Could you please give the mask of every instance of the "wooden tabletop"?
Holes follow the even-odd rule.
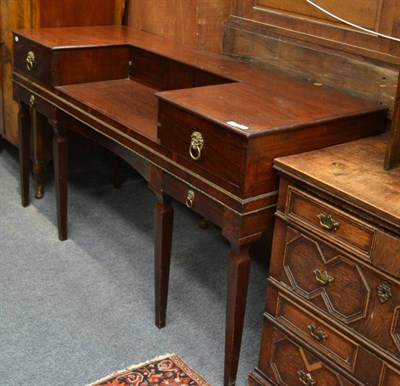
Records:
[[[396,227],[400,229],[400,167],[387,171],[383,169],[383,162],[387,144],[387,139],[385,135],[375,136],[323,149],[276,159],[275,166],[278,170],[283,171],[299,178],[349,201],[359,207],[364,208],[387,221]]]
[[[244,137],[266,135],[278,129],[289,130],[294,127],[299,128],[303,125],[318,125],[339,116],[343,119],[386,108],[373,101],[363,100],[342,92],[304,80],[291,77],[286,74],[264,68],[223,55],[201,51],[175,43],[154,35],[124,26],[97,26],[93,27],[82,27],[54,28],[31,30],[18,30],[17,33],[54,50],[81,47],[97,47],[115,45],[131,45],[176,61],[231,80],[233,82],[214,86],[167,91],[159,89],[158,97],[169,101],[238,133]],[[67,86],[59,88],[71,96],[74,92],[73,87]],[[227,122],[234,122],[233,126]]]

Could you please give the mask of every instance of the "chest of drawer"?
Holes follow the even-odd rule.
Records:
[[[285,213],[289,220],[315,232],[322,236],[336,243],[340,243],[344,247],[357,253],[368,259],[370,259],[374,236],[375,229],[371,226],[356,217],[329,204],[290,185],[288,191],[287,200]]]
[[[179,163],[203,176],[207,176],[211,180],[222,182],[222,186],[234,188],[241,186],[241,180],[245,166],[245,143],[243,138],[205,119],[166,102],[160,100],[159,105],[159,119],[158,138],[161,145],[172,152],[172,157]]]
[[[284,287],[277,286],[275,282],[270,279],[268,285],[268,290],[271,296],[276,298],[274,309],[267,310],[273,317],[278,325],[292,333],[308,347],[312,347],[314,349],[324,357],[328,358],[341,368],[366,385],[377,385],[380,378],[381,369],[383,362],[373,353],[354,340],[347,334],[340,331],[331,324],[329,319],[318,317],[316,314],[305,307],[305,302],[297,297],[293,297]]]
[[[331,358],[340,366],[353,373],[355,368],[358,357],[359,345],[348,337],[332,328],[329,324],[325,322],[303,308],[300,308],[298,303],[289,297],[280,292],[277,297],[275,316],[276,320],[293,332],[310,345]],[[271,281],[268,286],[272,286]]]
[[[376,226],[371,225],[362,219],[346,211],[333,206],[326,202],[293,186],[289,186],[288,190],[285,213],[287,220],[315,233],[347,251],[367,261],[378,268],[383,270],[396,277],[400,275],[400,259],[393,259],[392,256],[400,256],[400,238]]]
[[[281,274],[276,279],[283,282],[292,291],[337,322],[342,324],[362,339],[366,338],[373,349],[390,354],[391,360],[398,360],[400,356],[400,290],[398,282],[381,274],[372,268],[353,260],[339,250],[316,238],[310,237],[288,226],[285,226],[285,240]]]
[[[315,356],[308,350],[291,339],[275,327],[269,320],[265,320],[263,327],[263,336],[269,336],[271,346],[266,358],[260,364],[259,369],[266,374],[273,385],[289,386],[302,385],[311,386],[315,385],[322,386],[338,386],[363,385],[359,382],[352,382]]]

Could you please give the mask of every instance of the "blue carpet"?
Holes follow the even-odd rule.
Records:
[[[118,370],[168,352],[176,353],[214,386],[222,385],[223,374],[226,273],[229,246],[214,225],[203,231],[197,225],[198,217],[181,205],[174,203],[175,213],[169,299],[166,328],[159,330],[154,324],[153,267],[153,207],[155,198],[142,179],[128,172],[121,189],[114,189],[109,180],[107,165],[99,158],[71,157],[69,180],[69,240],[58,242],[52,168],[47,166],[44,178],[46,196],[41,200],[35,200],[31,189],[31,205],[25,209],[20,204],[17,150],[4,142],[0,151],[0,385],[84,385]],[[265,292],[266,270],[262,263],[255,261],[252,266],[251,280],[238,379],[237,385],[246,385],[248,372],[257,364]]]

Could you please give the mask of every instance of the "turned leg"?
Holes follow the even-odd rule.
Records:
[[[31,123],[28,106],[20,102],[19,107],[18,119],[19,127],[19,151],[20,173],[21,192],[21,196],[22,206],[25,207],[29,205],[29,173],[30,151],[30,135]]]
[[[227,295],[226,316],[225,358],[224,377],[224,386],[228,386],[235,385],[241,345],[241,341],[244,322],[248,286],[250,270],[250,259],[248,250],[248,246],[244,246],[237,251],[233,250],[229,257]]]
[[[64,130],[58,127],[56,123],[50,122],[54,128],[53,147],[54,168],[55,174],[55,184],[57,208],[58,234],[61,241],[66,240],[67,238],[67,177],[68,157],[68,143],[66,134]]]
[[[158,328],[164,327],[166,322],[166,315],[168,292],[169,277],[171,253],[173,222],[173,210],[170,197],[162,195],[158,195],[158,201],[155,206],[154,211],[154,226],[155,238],[154,242],[155,264],[155,323]]]

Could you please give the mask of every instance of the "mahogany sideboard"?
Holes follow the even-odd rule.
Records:
[[[173,214],[171,199],[175,199],[220,226],[223,236],[229,240],[232,251],[229,258],[227,298],[224,383],[231,386],[235,383],[241,340],[250,267],[249,244],[272,232],[273,215],[277,199],[278,180],[272,168],[273,159],[278,156],[296,153],[356,139],[385,131],[385,107],[323,87],[220,55],[207,53],[179,45],[150,34],[119,26],[26,30],[16,32],[14,38],[15,67],[14,76],[14,97],[19,104],[21,180],[22,204],[29,205],[28,156],[30,119],[29,108],[46,116],[54,129],[54,155],[60,240],[67,238],[67,131],[73,130],[101,144],[122,157],[142,174],[158,197],[155,212],[156,325],[161,327],[165,325]]]
[[[249,385],[286,385],[331,386],[342,385],[400,386],[400,167],[386,172],[382,166],[388,140],[383,136],[377,136],[302,154],[277,159],[275,166],[281,177],[270,270],[258,367],[249,374]]]

